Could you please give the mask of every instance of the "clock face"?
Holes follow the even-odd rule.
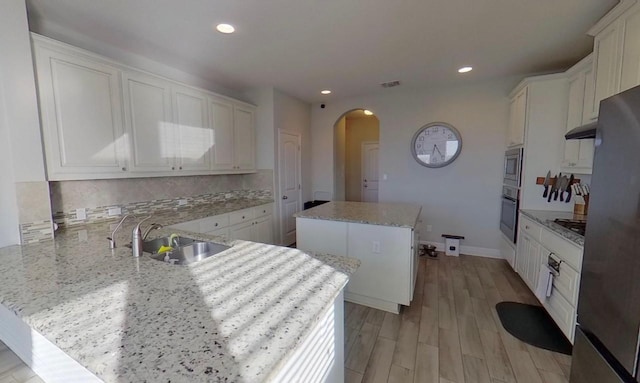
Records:
[[[417,162],[424,166],[434,168],[446,166],[455,160],[461,151],[462,143],[460,133],[452,126],[448,124],[439,122],[428,124],[419,129],[412,141],[412,153]]]

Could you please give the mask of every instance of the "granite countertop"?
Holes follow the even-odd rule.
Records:
[[[296,218],[306,218],[349,222],[378,225],[415,228],[419,216],[421,211],[421,206],[416,204],[400,203],[382,203],[360,202],[333,201],[295,214]]]
[[[0,289],[0,303],[74,359],[105,382],[139,381],[242,382],[264,382],[274,376],[324,312],[337,296],[359,264],[355,259],[324,255],[312,255],[293,249],[238,240],[227,242],[232,248],[202,261],[186,266],[169,265],[152,259],[146,254],[139,258],[132,257],[130,249],[124,246],[111,251],[108,246],[109,224],[96,224],[62,230],[54,240],[23,246],[13,246],[0,249],[0,275],[4,276]],[[225,212],[228,207],[192,209],[154,214],[154,221],[170,224]],[[134,222],[122,226],[118,237],[121,244],[129,236]],[[150,238],[170,234],[177,230],[162,229],[153,232]],[[220,237],[183,233],[193,237],[223,242]],[[251,206],[236,200],[231,211]],[[198,210],[192,216],[187,210]]]
[[[520,209],[520,212],[526,216],[575,244],[580,247],[584,247],[584,236],[576,233],[554,222],[555,219],[586,220],[588,216],[581,215],[577,215],[571,212],[553,211],[530,210],[526,209]]]

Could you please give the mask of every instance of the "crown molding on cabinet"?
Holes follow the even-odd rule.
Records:
[[[603,17],[592,27],[588,30],[587,34],[592,37],[595,36],[602,31],[621,16],[621,15],[638,2],[638,0],[621,0],[619,4],[617,5],[611,10]]]

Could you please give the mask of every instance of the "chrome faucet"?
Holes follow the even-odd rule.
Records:
[[[116,247],[115,234],[116,232],[127,218],[131,216],[132,215],[126,214],[120,221],[112,232],[111,237],[107,237],[107,238],[109,241],[110,250],[111,249],[115,249]]]
[[[132,253],[133,257],[138,257],[142,255],[143,249],[143,240],[140,225],[145,221],[151,218],[153,216],[148,216],[142,220],[133,228],[132,233]]]
[[[145,241],[147,237],[152,230],[162,228],[163,226],[162,224],[154,223],[152,223],[144,232],[142,236],[142,241]]]

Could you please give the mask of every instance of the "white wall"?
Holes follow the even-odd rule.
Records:
[[[379,198],[380,202],[410,202],[422,205],[421,235],[423,240],[442,242],[441,233],[458,234],[467,237],[461,244],[479,248],[478,254],[499,255],[500,239],[499,222],[502,169],[508,119],[508,93],[515,84],[515,79],[510,78],[461,86],[415,90],[398,88],[387,90],[379,94],[327,102],[325,110],[314,104],[312,111],[312,158],[313,190],[333,190],[333,145],[334,124],[345,111],[360,108],[372,110],[380,120],[380,175],[387,174],[389,180],[380,182]],[[463,143],[461,155],[452,165],[438,169],[430,169],[417,164],[410,152],[410,140],[420,127],[434,121],[449,122],[461,132]],[[426,225],[433,225],[432,233],[426,232]]]

